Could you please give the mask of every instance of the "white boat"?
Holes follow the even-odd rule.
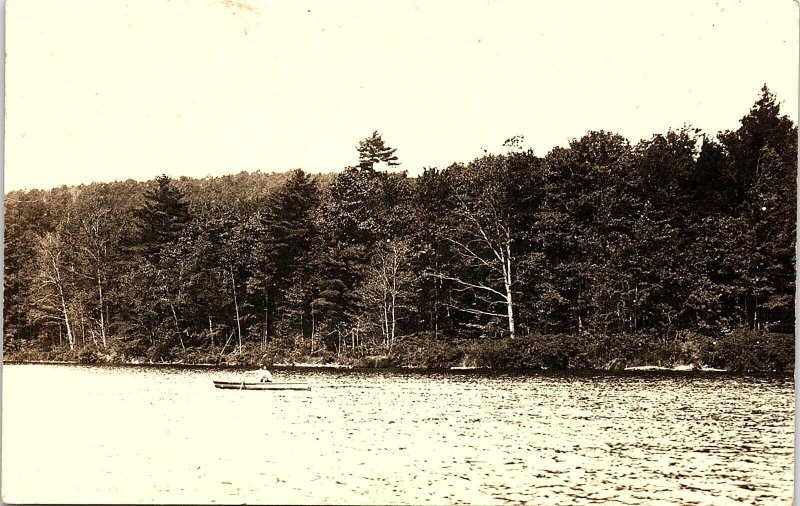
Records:
[[[221,389],[252,390],[288,390],[307,391],[311,389],[310,385],[306,383],[286,382],[262,382],[232,381],[218,381],[214,380],[213,382],[215,387]]]

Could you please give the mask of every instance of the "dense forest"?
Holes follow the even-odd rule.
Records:
[[[356,145],[353,166],[329,175],[245,173],[217,178],[113,182],[43,190],[16,191],[5,194],[4,352],[6,360],[64,360],[126,362],[240,363],[336,362],[367,366],[604,367],[689,362],[745,370],[790,368],[794,358],[797,129],[766,87],[736,129],[709,135],[687,126],[634,144],[613,133],[594,131],[541,157],[523,148],[519,136],[506,141],[506,152],[443,168],[426,168],[418,178],[392,168],[401,162],[377,132]]]

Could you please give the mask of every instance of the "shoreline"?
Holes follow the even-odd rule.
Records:
[[[692,334],[666,341],[641,335],[537,335],[498,339],[438,341],[420,335],[407,339],[390,348],[343,349],[341,353],[325,350],[310,354],[307,349],[271,343],[265,348],[248,343],[226,355],[215,349],[147,348],[132,353],[123,346],[124,340],[117,338],[110,340],[108,348],[87,347],[73,350],[62,348],[41,349],[18,345],[2,354],[4,363],[93,364],[188,366],[202,368],[239,369],[265,367],[327,370],[408,369],[434,371],[496,371],[507,370],[530,371],[658,371],[725,373],[777,373],[794,371],[794,335],[738,330],[730,334],[714,337]]]
[[[512,368],[467,366],[433,367],[415,366],[411,365],[382,367],[370,366],[355,366],[351,364],[318,364],[303,362],[299,363],[282,363],[274,364],[268,367],[279,369],[316,369],[339,370],[392,370],[403,369],[417,371],[441,371],[464,372],[514,371],[537,372],[687,372],[710,373],[732,373],[729,369],[683,364],[678,364],[671,367],[651,365],[644,365],[619,368],[572,368],[561,370],[556,370],[544,368]],[[220,369],[248,369],[256,366],[243,364],[222,364],[174,362],[104,362],[84,363],[77,361],[66,361],[60,360],[46,361],[4,360],[2,365],[77,365],[81,366],[164,367],[178,367]],[[778,371],[753,371],[762,374],[774,374]]]

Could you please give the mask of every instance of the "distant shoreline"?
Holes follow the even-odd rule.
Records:
[[[440,367],[402,366],[374,367],[359,367],[347,364],[280,363],[269,366],[278,369],[311,369],[346,370],[406,369],[424,371],[441,371],[445,370],[467,372],[502,371],[552,371],[545,368],[518,368],[463,366]],[[170,362],[106,362],[84,363],[77,361],[65,361],[61,360],[45,361],[3,360],[3,365],[74,365],[97,366],[119,366],[130,367],[134,366],[155,367],[177,367],[223,369],[246,369],[254,367],[253,365]],[[576,372],[589,372],[593,371],[604,372],[612,371],[625,372],[689,372],[712,373],[731,373],[728,369],[700,366],[693,366],[689,364],[680,364],[670,367],[651,365],[634,366],[622,368],[578,368],[565,370]],[[760,371],[766,373],[769,371]]]
[[[267,346],[251,342],[224,354],[219,349],[173,348],[159,350],[143,349],[131,354],[122,338],[110,338],[108,348],[89,346],[73,349],[59,347],[43,350],[15,343],[4,350],[3,362],[9,364],[102,364],[130,366],[136,365],[236,369],[265,367],[304,369],[407,369],[435,371],[648,371],[762,373],[794,371],[794,335],[741,330],[728,334],[712,337],[693,334],[667,341],[641,335],[534,335],[509,338],[452,341],[431,339],[424,336],[410,337],[391,347],[375,346],[369,349],[342,348],[340,353],[323,350],[311,351],[300,346],[290,350],[269,342]]]

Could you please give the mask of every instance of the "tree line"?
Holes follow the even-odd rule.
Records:
[[[441,168],[426,168],[418,178],[390,169],[400,161],[378,132],[358,143],[358,162],[336,174],[312,175],[299,170],[283,174],[248,173],[200,180],[162,176],[145,183],[129,181],[6,193],[5,201],[4,347],[7,353],[26,348],[89,350],[157,361],[237,354],[294,352],[307,357],[386,352],[404,342],[429,343],[560,336],[564,341],[579,336],[639,335],[653,341],[674,339],[688,332],[712,336],[743,329],[791,333],[794,327],[797,130],[767,87],[736,129],[710,136],[688,126],[633,144],[617,134],[595,130],[541,157],[524,148],[518,136],[506,142],[507,152]]]

